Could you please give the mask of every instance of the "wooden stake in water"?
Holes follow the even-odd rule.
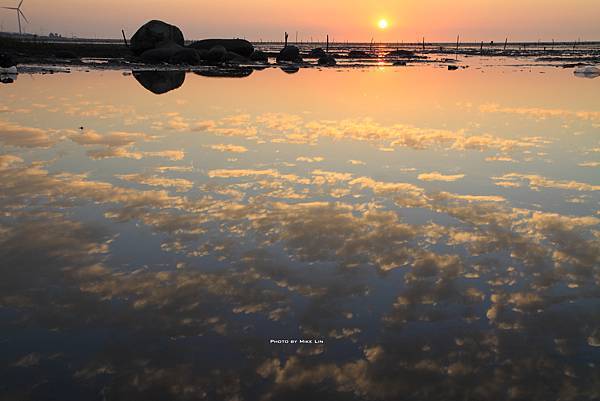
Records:
[[[425,39],[423,36],[422,43],[422,48],[424,52],[425,50]]]
[[[287,47],[288,39],[288,34],[286,31],[284,36],[285,36],[284,44],[285,42],[284,47]]]
[[[483,41],[481,41],[480,52],[482,52],[483,48]]]
[[[458,57],[459,45],[460,35],[458,35],[457,38],[456,47],[455,58],[457,61]]]
[[[129,47],[126,37],[124,30],[122,28],[122,34],[124,41],[126,47],[129,48]]]
[[[329,35],[327,35],[326,44],[326,53],[330,52],[329,51]]]
[[[508,37],[506,37],[504,45],[504,51],[506,51],[507,44],[508,40]]]

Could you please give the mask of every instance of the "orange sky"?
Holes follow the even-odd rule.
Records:
[[[506,36],[515,41],[560,40],[600,40],[600,8],[597,0],[506,0],[502,1],[480,0],[305,0],[296,2],[275,0],[105,0],[25,0],[23,10],[32,23],[23,25],[27,32],[42,34],[50,32],[89,37],[118,37],[122,27],[131,35],[146,20],[156,18],[178,25],[188,39],[208,37],[245,37],[251,40],[280,40],[285,29],[294,40],[296,30],[304,40],[322,38],[328,33],[337,41],[369,41],[372,37],[377,41],[415,41],[425,36],[428,41],[455,41],[457,33],[466,41],[492,40],[503,41]],[[16,31],[16,15],[8,10],[0,10],[0,20],[5,31]],[[385,17],[391,26],[384,31],[377,29],[377,20]],[[0,0],[1,5],[14,6],[19,0]]]

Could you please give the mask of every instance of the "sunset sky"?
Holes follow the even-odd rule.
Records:
[[[459,33],[463,41],[503,41],[507,35],[512,41],[563,40],[600,40],[600,8],[597,0],[508,0],[502,1],[480,0],[388,0],[375,1],[357,0],[305,0],[296,2],[276,0],[223,0],[219,1],[195,0],[101,0],[25,0],[22,9],[31,22],[23,25],[26,32],[41,34],[56,32],[69,36],[118,38],[123,27],[130,36],[141,24],[150,19],[161,19],[179,26],[188,39],[211,37],[245,37],[251,40],[280,40],[287,29],[293,41],[297,30],[300,40],[321,39],[328,34],[337,41],[370,41],[372,37],[377,41],[416,41],[425,36],[427,41],[454,41]],[[16,13],[0,9],[0,20],[4,31],[17,31]],[[15,6],[19,0],[0,0],[1,6]],[[385,29],[379,28],[378,22],[384,18],[389,24]]]

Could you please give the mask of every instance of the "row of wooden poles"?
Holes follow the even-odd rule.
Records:
[[[423,36],[421,43],[422,50],[425,51],[427,44]],[[460,46],[460,36],[458,34],[456,44],[456,51],[458,51]],[[507,36],[503,45],[503,51],[506,51],[508,44],[509,44]],[[580,39],[573,42],[573,49],[575,50],[576,46],[581,43]],[[285,38],[284,42],[287,47],[287,45],[289,36],[287,32],[284,33]],[[482,52],[485,45],[485,41],[480,41],[480,49]],[[326,35],[326,43],[327,49],[329,46],[329,35]],[[298,40],[298,32],[296,32],[296,39],[295,44],[299,43]],[[555,45],[555,41],[553,38],[551,48],[553,49]],[[492,41],[488,44],[492,47],[494,46],[494,41]],[[373,39],[371,39],[370,48],[374,45]],[[311,37],[310,43],[322,43],[320,42],[314,42]],[[524,47],[529,43],[521,43]],[[541,44],[538,40],[538,45],[542,46]],[[335,43],[335,39],[331,43]]]

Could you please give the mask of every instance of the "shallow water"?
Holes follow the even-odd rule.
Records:
[[[27,400],[447,400],[576,400],[600,398],[600,174],[600,79],[580,79],[564,68],[488,66],[471,62],[470,68],[452,72],[434,65],[398,68],[302,70],[292,75],[278,69],[251,72],[245,78],[214,78],[184,73],[132,75],[107,71],[40,76],[20,75],[15,83],[0,87],[0,275],[0,398]],[[270,340],[313,340],[313,344],[273,344]]]

